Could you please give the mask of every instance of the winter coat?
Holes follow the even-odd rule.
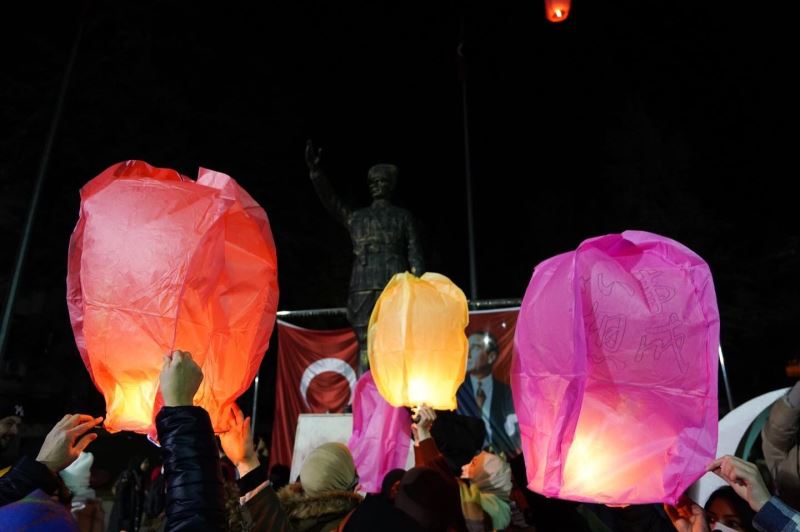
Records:
[[[792,407],[785,396],[776,400],[771,409],[768,420],[762,431],[762,448],[767,466],[775,484],[778,496],[789,505],[796,508],[800,505],[800,445],[798,441],[798,432],[800,428],[800,407]]]
[[[293,532],[289,519],[281,505],[274,490],[269,484],[267,477],[266,470],[263,466],[259,466],[240,478],[237,483],[241,496],[240,501],[244,506],[246,516],[254,531],[287,532]]]
[[[60,477],[53,473],[44,465],[27,457],[23,457],[5,475],[0,478],[0,507],[21,499],[36,489],[41,489],[48,495],[53,495],[61,489],[65,489]]]
[[[158,437],[162,447],[166,492],[166,532],[203,531],[227,530],[227,515],[224,504],[223,484],[219,461],[218,449],[208,413],[200,407],[190,406],[162,407],[156,418]]]
[[[137,532],[140,528],[143,510],[144,496],[143,474],[139,469],[139,465],[137,464],[122,472],[115,486],[115,499],[109,520],[108,531],[113,532],[120,530],[132,532]]]
[[[278,497],[295,530],[299,532],[326,532],[336,530],[341,520],[362,501],[361,496],[353,492],[345,491],[332,491],[314,495],[310,495],[304,492],[299,482],[285,486],[278,493]]]

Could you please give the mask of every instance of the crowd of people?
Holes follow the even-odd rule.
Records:
[[[299,476],[290,483],[286,466],[268,471],[264,465],[265,441],[252,436],[250,422],[234,404],[231,430],[215,437],[208,413],[191,402],[204,376],[189,352],[176,351],[166,357],[159,380],[164,404],[155,418],[162,463],[152,466],[146,457],[133,456],[114,486],[115,503],[108,524],[108,530],[223,531],[232,530],[319,531],[397,531],[576,530],[591,531],[677,530],[683,532],[746,530],[778,532],[800,530],[800,445],[800,383],[774,405],[762,435],[768,481],[755,464],[726,454],[707,466],[728,484],[711,495],[704,508],[684,496],[677,506],[637,505],[615,508],[546,499],[527,490],[522,456],[508,457],[483,450],[486,433],[482,423],[470,425],[470,418],[419,407],[413,426],[415,466],[408,470],[396,469],[386,474],[379,493],[361,493],[358,472],[347,445],[327,442],[314,450],[302,465]],[[24,456],[10,467],[0,468],[0,530],[59,531],[98,530],[95,520],[80,520],[60,472],[71,466],[97,437],[96,429],[103,419],[81,414],[68,414],[47,434],[35,460]],[[0,403],[0,457],[15,443],[24,413],[20,406],[5,400]]]

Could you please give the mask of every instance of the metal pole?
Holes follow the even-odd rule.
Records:
[[[62,113],[65,97],[75,62],[83,31],[85,15],[85,10],[80,19],[78,30],[71,50],[59,92],[54,113],[49,128],[43,153],[40,162],[29,209],[23,230],[22,238],[4,309],[2,323],[0,327],[0,371],[2,371],[3,359],[14,306],[23,267],[30,241],[31,234],[36,212],[40,198],[44,180],[48,166],[53,144]]]
[[[291,311],[287,310],[279,311],[276,313],[279,318],[284,317],[309,317],[332,316],[346,316],[347,309],[343,307],[334,307],[336,308],[320,309],[315,309],[297,310]]]
[[[473,203],[469,131],[467,89],[466,63],[463,53],[463,48],[464,44],[462,39],[458,46],[457,50],[462,91],[462,110],[464,141],[464,159],[465,169],[468,233],[469,266],[470,270],[470,299],[475,300],[478,296],[476,265],[476,252],[474,228]]]
[[[259,393],[259,375],[257,374],[254,381],[254,390],[252,410],[251,421],[251,435],[255,435],[256,420],[257,416],[257,404]]]
[[[725,363],[724,359],[723,352],[720,345],[718,350],[718,354],[719,362],[722,373],[724,386],[726,391],[727,399],[730,411],[734,410],[734,404],[731,390],[729,382]]]
[[[474,301],[468,301],[469,309],[471,310],[492,309],[499,308],[520,307],[522,299],[518,298],[505,298],[501,299],[494,299]]]
[[[279,318],[286,318],[290,319],[295,318],[330,317],[344,317],[346,314],[346,308],[342,307],[336,307],[332,308],[313,309],[293,310],[283,310],[276,313]],[[490,309],[494,308],[517,307],[521,305],[521,298],[499,298],[497,299],[492,299],[476,300],[470,299],[468,303],[470,310]]]

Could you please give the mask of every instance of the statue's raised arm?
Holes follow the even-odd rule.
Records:
[[[309,174],[313,185],[326,210],[341,223],[349,228],[350,221],[352,214],[352,210],[337,196],[324,173],[321,166],[321,158],[322,148],[316,149],[310,139],[306,143],[305,155],[306,163],[309,169]]]

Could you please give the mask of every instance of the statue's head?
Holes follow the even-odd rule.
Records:
[[[389,199],[396,185],[398,169],[395,165],[389,164],[378,164],[371,167],[368,173],[368,185],[373,199]]]

